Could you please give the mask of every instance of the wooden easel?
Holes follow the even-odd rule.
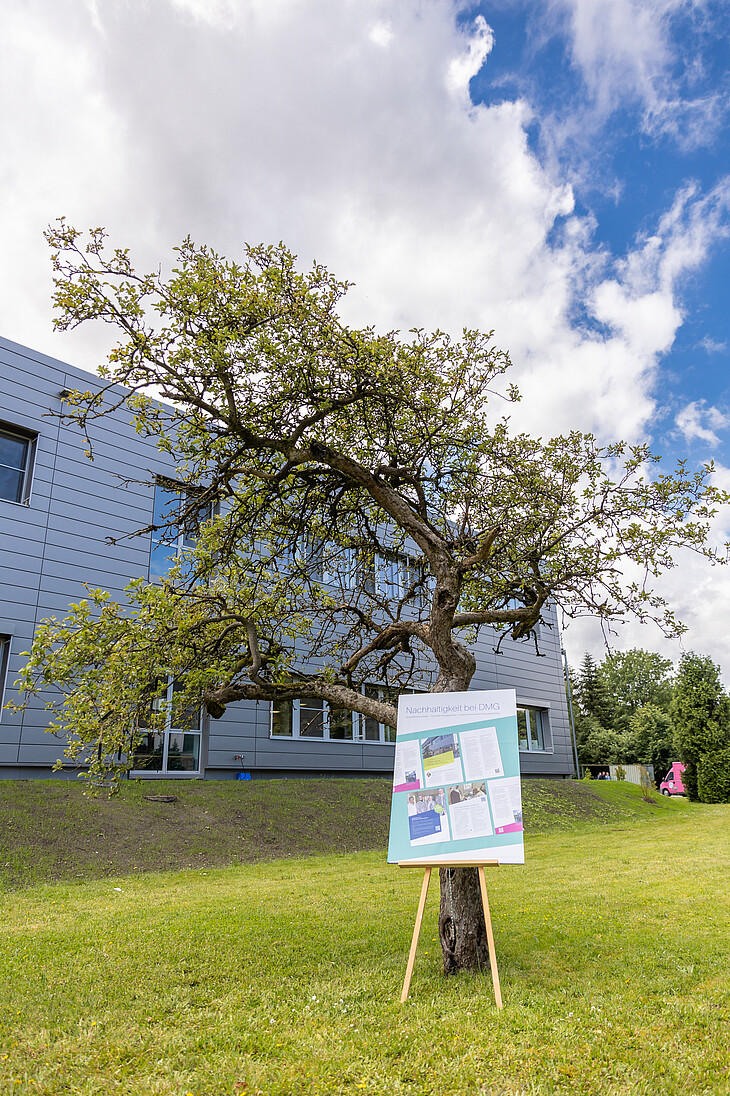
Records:
[[[403,1004],[407,999],[410,985],[430,881],[433,867],[443,868],[456,867],[478,867],[479,879],[487,936],[490,965],[497,1009],[503,1008],[486,884],[484,869],[487,866],[498,866],[499,860],[485,860],[477,862],[470,860],[428,861],[419,859],[418,861],[400,861],[397,866],[407,868],[424,867],[425,871],[412,939],[403,989],[400,1000]]]

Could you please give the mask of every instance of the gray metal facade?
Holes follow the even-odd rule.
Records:
[[[7,637],[5,701],[14,699],[13,684],[38,622],[50,616],[63,616],[70,602],[84,597],[84,582],[123,600],[125,585],[133,578],[148,575],[150,538],[132,538],[109,546],[106,538],[122,535],[151,522],[154,489],[142,483],[121,483],[120,479],[147,480],[170,469],[152,441],[138,436],[130,426],[128,412],[118,411],[91,425],[94,460],[86,458],[84,437],[77,427],[63,424],[52,414],[61,410],[63,390],[97,388],[98,378],[19,345],[0,338],[0,427],[36,438],[28,493],[22,502],[0,501],[0,637]],[[268,704],[241,703],[230,708],[220,720],[209,720],[203,728],[201,774],[208,778],[232,778],[243,769],[254,777],[296,775],[378,775],[392,772],[394,746],[385,743],[273,738],[270,733],[270,713]],[[472,689],[515,688],[519,703],[546,712],[545,749],[521,752],[522,775],[567,776],[574,770],[556,616],[553,611],[552,627],[542,627],[539,658],[532,643],[505,641],[498,655],[491,632],[483,628],[478,646],[478,668]],[[63,744],[46,730],[49,720],[42,701],[34,701],[23,713],[0,712],[0,777],[48,777]]]

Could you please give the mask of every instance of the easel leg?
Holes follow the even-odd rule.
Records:
[[[430,882],[432,868],[428,866],[425,871],[414,929],[405,978],[401,999],[401,1003],[405,1002],[407,998],[411,981],[418,941],[425,908],[426,899]]]
[[[480,885],[487,936],[491,971],[497,1008],[501,1010],[503,1008],[493,933],[488,900],[484,866],[478,867]]]

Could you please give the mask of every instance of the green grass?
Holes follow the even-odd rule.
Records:
[[[641,811],[633,792],[601,790],[619,825],[589,819],[526,838],[527,865],[489,870],[488,877],[505,1009],[497,1013],[488,975],[445,978],[439,972],[436,887],[429,899],[409,1002],[399,1000],[421,875],[387,866],[381,851],[37,886],[0,897],[2,923],[0,1093],[86,1096],[103,1093],[214,1096],[221,1094],[488,1094],[494,1096],[577,1093],[605,1096],[692,1096],[730,1093],[730,900],[728,890],[730,808],[677,804]]]
[[[278,858],[383,849],[387,844],[391,795],[390,781],[330,779],[235,781],[126,782],[119,797],[89,799],[77,782],[58,780],[40,781],[0,781],[0,891],[55,880],[95,879],[136,872],[229,866]],[[637,787],[628,783],[527,780],[522,785],[527,833],[566,831],[589,824],[600,826],[669,817],[688,808],[686,801],[657,797],[656,805],[645,804]],[[149,802],[142,797],[156,793],[176,795],[175,803]]]

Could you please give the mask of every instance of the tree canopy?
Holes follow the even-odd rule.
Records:
[[[181,704],[203,703],[214,717],[240,699],[320,698],[395,726],[396,711],[387,696],[364,692],[366,681],[439,690],[466,689],[476,666],[468,641],[474,629],[490,625],[518,640],[533,636],[546,604],[555,603],[567,617],[591,613],[609,626],[633,615],[675,635],[682,627],[652,584],[682,548],[722,562],[726,554],[707,545],[708,521],[727,497],[709,483],[711,469],[662,471],[646,446],[599,445],[593,436],[576,431],[543,441],[513,430],[499,408],[520,397],[506,376],[511,362],[489,334],[466,329],[458,340],[441,331],[382,332],[345,326],[336,309],[348,286],[318,265],[302,272],[286,247],[247,246],[239,264],[187,239],[178,247],[171,275],[136,272],[127,250],[109,248],[102,229],[83,235],[62,220],[46,234],[53,251],[59,330],[96,320],[111,324],[120,336],[103,370],[104,391],[71,394],[65,414],[82,426],[122,405],[173,462],[180,503],[165,519],[135,532],[174,539],[181,527],[198,537],[161,583],[132,582],[126,606],[115,605],[101,589],[39,629],[21,684],[30,692],[49,685],[60,689],[55,726],[67,734],[71,756],[92,758],[92,766],[126,765],[135,729],[162,720],[160,672],[182,681]]]
[[[597,676],[613,707],[612,719],[613,725],[625,727],[641,707],[650,704],[668,713],[673,691],[673,666],[671,661],[651,651],[635,648],[622,652],[617,651],[607,654],[596,669]]]

